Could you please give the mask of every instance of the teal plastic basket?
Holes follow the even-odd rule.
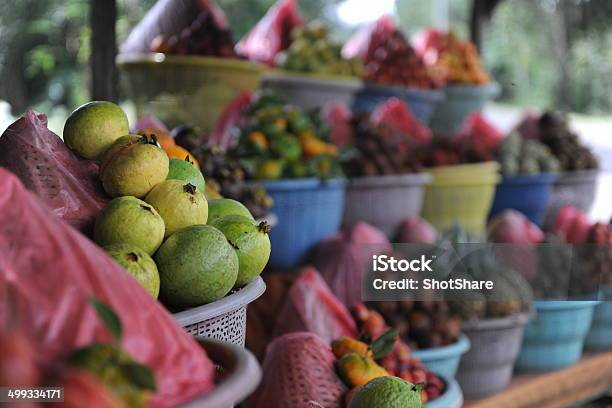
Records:
[[[270,237],[272,250],[268,265],[272,268],[286,270],[298,266],[305,258],[311,248],[325,238],[339,230],[341,224],[344,207],[345,189],[346,181],[341,179],[327,180],[323,181],[315,178],[289,179],[261,183],[274,203],[271,211],[277,218],[277,225],[270,231]]]
[[[585,341],[585,349],[589,350],[600,351],[608,350],[612,349],[612,301],[607,300],[596,306],[593,314],[593,318],[591,327]]]
[[[523,337],[522,348],[515,366],[517,371],[535,371],[544,372],[562,369],[575,363],[581,358],[585,338],[590,328],[595,307],[600,302],[596,301],[536,301],[534,305],[536,313],[527,324]]]
[[[417,358],[430,370],[436,373],[449,378],[454,378],[458,368],[460,360],[462,355],[470,349],[470,342],[467,336],[462,334],[456,343],[442,347],[419,350],[413,350],[412,355]]]
[[[463,85],[449,85],[444,90],[444,97],[434,105],[433,115],[430,121],[430,127],[439,133],[451,135],[459,130],[470,113],[482,111],[487,102],[497,97],[500,93],[501,88],[496,82],[484,85],[477,86]]]

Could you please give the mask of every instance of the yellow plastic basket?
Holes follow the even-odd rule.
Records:
[[[495,194],[495,187],[501,179],[498,173],[499,164],[495,162],[486,162],[486,163],[446,166],[428,169],[434,180],[425,189],[425,196],[422,213],[423,217],[439,230],[447,229],[455,223],[460,223],[467,231],[477,234],[483,234],[486,228],[487,217]]]
[[[123,88],[127,97],[134,102],[138,116],[153,115],[171,127],[181,124],[186,124],[199,127],[203,131],[210,131],[229,102],[242,91],[251,91],[258,88],[265,67],[259,64],[243,60],[208,57],[167,55],[158,53],[141,55],[121,55],[116,59],[122,75]]]

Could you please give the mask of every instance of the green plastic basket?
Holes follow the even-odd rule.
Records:
[[[116,59],[122,75],[123,88],[127,97],[134,102],[138,116],[153,115],[171,127],[183,124],[194,126],[205,132],[210,131],[229,102],[242,91],[251,91],[258,88],[264,68],[262,65],[244,60],[193,56],[176,56],[156,53],[141,55],[121,55]]]

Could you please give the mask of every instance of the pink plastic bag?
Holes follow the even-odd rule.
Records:
[[[0,166],[5,167],[16,175],[27,188],[36,194],[52,213],[86,234],[91,231],[96,216],[109,200],[102,188],[98,175],[98,166],[93,162],[81,158],[68,149],[61,139],[47,128],[47,117],[29,110],[24,116],[12,124],[0,138]]]
[[[209,140],[211,144],[218,145],[228,150],[237,140],[236,129],[240,127],[244,118],[244,110],[252,103],[252,93],[248,91],[243,91],[229,103],[220,116],[215,126],[210,135]]]
[[[558,236],[563,242],[574,244],[585,244],[588,240],[589,232],[591,228],[591,224],[586,215],[577,208],[570,206],[565,206],[559,210],[552,228],[551,232]]]
[[[264,16],[236,45],[235,49],[238,54],[251,60],[267,64],[271,66],[275,66],[275,58],[278,53],[290,46],[290,34],[294,27],[303,25],[303,21],[301,17],[295,0],[279,0],[276,4],[270,8]]]
[[[318,272],[313,267],[305,267],[302,271],[300,276],[293,284],[283,306],[280,311],[274,333],[274,337],[288,333],[305,331],[315,333],[324,341],[328,343],[341,336],[357,337],[357,327],[349,311],[334,295]]]
[[[331,102],[324,107],[322,111],[322,119],[328,124],[330,131],[330,141],[335,145],[339,147],[344,147],[352,144],[354,136],[351,121],[351,112],[345,104],[336,102]]]
[[[398,237],[399,237],[398,241],[402,243],[413,244],[434,244],[438,237],[438,233],[434,227],[428,222],[420,217],[416,216],[414,217],[409,217],[404,220],[401,225]]]
[[[396,98],[391,98],[386,101],[378,105],[372,113],[370,119],[373,125],[389,129],[393,133],[400,133],[408,137],[413,141],[422,144],[430,143],[432,137],[432,133],[430,129],[420,123],[412,113],[406,103],[400,99]]]
[[[145,16],[131,32],[127,39],[121,47],[121,53],[126,54],[145,54],[150,52],[152,43],[155,38],[161,36],[167,37],[172,35],[179,34],[184,28],[189,27],[196,17],[204,12],[210,12],[218,28],[228,28],[228,23],[224,13],[212,0],[159,0],[147,13]]]
[[[364,26],[353,35],[344,45],[341,53],[343,57],[347,59],[357,57],[365,61],[369,61],[373,52],[377,49],[381,42],[384,42],[397,28],[393,19],[390,15],[384,15],[373,23]]]
[[[482,113],[477,112],[469,115],[465,121],[462,129],[457,139],[458,143],[466,141],[470,144],[473,150],[482,161],[494,160],[497,147],[504,136],[496,127],[486,120]]]
[[[313,262],[329,286],[332,292],[346,307],[350,308],[363,302],[362,297],[362,281],[372,255],[391,251],[391,245],[383,233],[371,225],[364,223],[359,223],[327,239],[316,247],[313,252]]]
[[[26,189],[16,176],[0,167],[0,331],[6,329],[9,321],[17,322],[18,328],[31,341],[43,360],[48,361],[65,356],[75,348],[95,342],[104,342],[110,340],[108,332],[87,301],[93,295],[116,311],[124,328],[122,346],[137,360],[148,365],[154,370],[158,389],[149,407],[171,407],[189,400],[211,389],[213,385],[214,367],[198,344],[180,328],[168,312],[139,285],[137,281],[88,239],[60,220],[52,216],[38,198]]]
[[[336,373],[334,364],[336,359],[331,349],[330,344],[313,333],[298,332],[284,335],[276,339],[269,345],[263,367],[263,377],[260,385],[248,404],[248,408],[315,408],[319,407],[330,408],[341,408],[343,396],[348,390]]]

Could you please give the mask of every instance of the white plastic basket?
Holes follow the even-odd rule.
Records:
[[[247,349],[226,342],[198,337],[198,341],[205,350],[208,356],[218,368],[218,381],[213,389],[204,395],[194,400],[180,406],[180,408],[230,408],[246,399],[256,388],[261,380],[261,369],[255,357]]]
[[[244,346],[246,333],[246,313],[248,304],[254,301],[264,293],[266,286],[264,280],[260,277],[244,287],[215,302],[173,314],[178,323],[194,336],[225,341],[240,346]]]

